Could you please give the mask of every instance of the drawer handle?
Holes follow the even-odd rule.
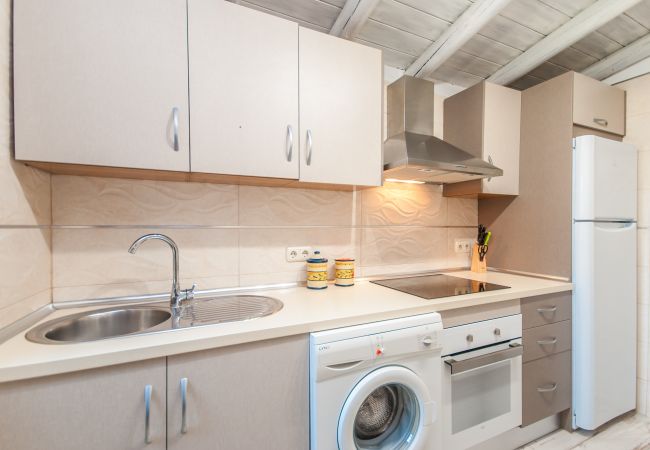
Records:
[[[286,149],[286,158],[288,162],[291,162],[292,158],[293,146],[293,130],[291,125],[288,125],[287,128]]]
[[[151,440],[150,427],[150,409],[152,390],[152,385],[146,385],[144,390],[145,410],[145,433],[144,440],[145,444],[149,444],[153,441]]]
[[[188,378],[183,378],[180,380],[181,392],[181,416],[182,414],[181,423],[181,434],[187,434],[187,396]]]
[[[554,307],[537,308],[537,312],[541,314],[548,313],[553,313],[557,311],[557,306],[552,306]]]
[[[602,126],[606,127],[608,126],[608,122],[606,119],[600,118],[594,118],[593,121],[595,123]]]
[[[306,136],[307,146],[307,152],[306,161],[307,167],[311,165],[313,149],[313,138],[311,130],[308,129],[307,132]]]
[[[544,393],[553,392],[557,390],[557,383],[552,383],[550,384],[538,387],[537,390],[540,393]]]
[[[177,152],[179,151],[179,114],[179,108],[175,106],[172,110],[173,122],[173,150]]]
[[[555,345],[558,341],[558,340],[555,336],[554,338],[547,340],[539,340],[536,342],[540,345]]]

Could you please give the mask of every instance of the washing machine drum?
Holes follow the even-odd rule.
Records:
[[[434,407],[425,384],[415,373],[401,366],[389,366],[375,370],[362,379],[351,392],[343,407],[338,426],[338,441],[340,450],[420,450],[425,446],[430,425],[433,419]]]

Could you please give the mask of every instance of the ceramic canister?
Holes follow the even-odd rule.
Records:
[[[335,286],[350,286],[354,285],[354,268],[355,260],[350,258],[340,258],[335,260]]]
[[[328,266],[328,259],[321,257],[320,252],[316,250],[313,257],[307,260],[307,287],[310,289],[323,289],[327,288]]]

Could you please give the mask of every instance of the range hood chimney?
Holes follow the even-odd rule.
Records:
[[[434,82],[408,76],[404,76],[388,86],[387,99],[388,121],[388,138],[384,144],[384,179],[397,181],[441,184],[461,182],[504,175],[502,170],[444,141],[433,136],[434,94]]]

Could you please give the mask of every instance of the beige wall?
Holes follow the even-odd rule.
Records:
[[[477,221],[477,204],[475,200],[442,198],[440,186],[395,185],[355,192],[126,180],[83,177],[52,176],[53,242],[53,294],[56,301],[145,293],[164,292],[170,288],[171,254],[165,244],[152,242],[141,247],[136,255],[127,254],[127,249],[132,241],[142,234],[155,231],[167,234],[179,243],[181,258],[181,277],[185,287],[196,281],[201,289],[305,280],[305,264],[285,262],[286,246],[311,246],[332,260],[337,257],[355,257],[361,275],[370,275],[465,266],[469,264],[468,254],[454,254],[453,243],[455,238],[473,238]]]
[[[638,149],[638,251],[638,371],[638,410],[644,414],[650,413],[648,406],[650,372],[648,370],[649,344],[650,340],[648,333],[650,317],[649,307],[650,303],[650,233],[648,228],[650,223],[650,74],[618,85],[627,91],[627,105],[626,118],[627,122],[625,142],[633,143]]]
[[[0,327],[9,323],[50,301],[51,266],[50,261],[50,176],[44,173],[13,162],[12,157],[13,144],[12,125],[11,59],[10,48],[11,35],[10,24],[11,17],[10,2],[6,0],[0,4],[0,41],[4,43],[0,48]]]

